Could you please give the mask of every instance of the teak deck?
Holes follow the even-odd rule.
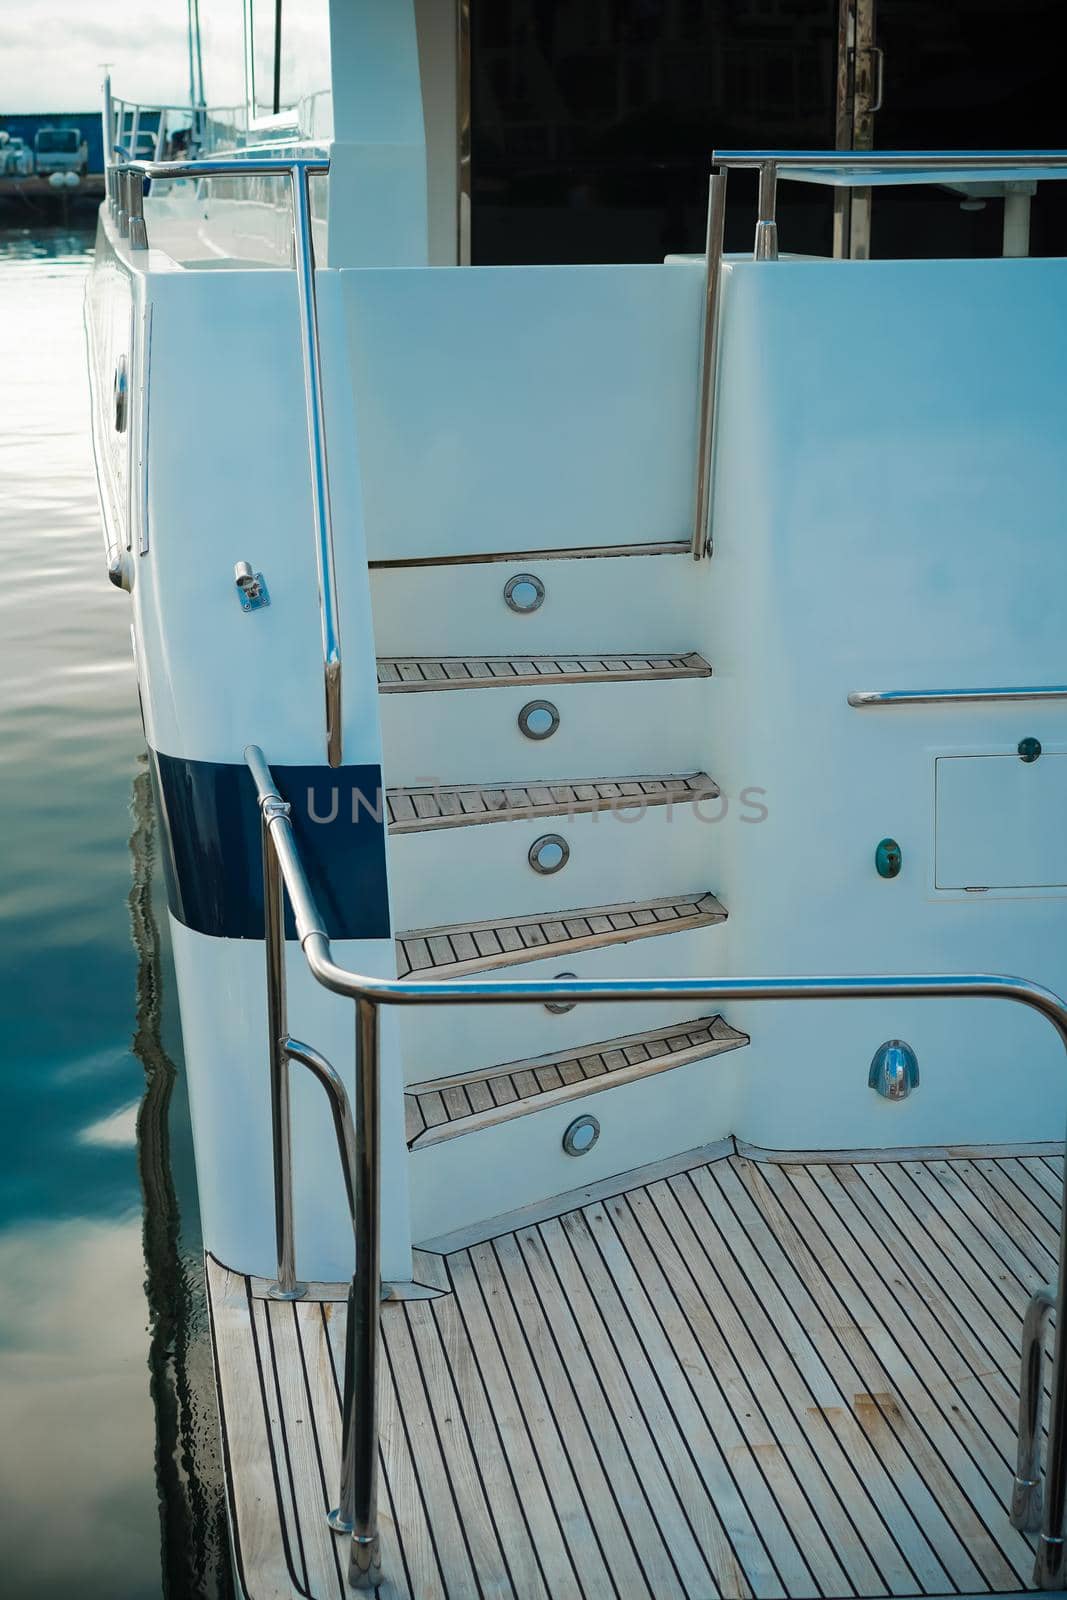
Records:
[[[439,1298],[385,1304],[381,1409],[383,1596],[570,1600],[974,1594],[1028,1587],[1033,1541],[1012,1529],[1006,1512],[1013,1469],[1021,1318],[1031,1291],[1054,1275],[1062,1164],[1059,1154],[894,1158],[753,1161],[726,1148],[716,1159],[707,1152],[597,1188],[571,1211],[480,1239],[473,1231],[438,1258]],[[208,1260],[208,1280],[235,1548],[246,1598],[344,1596],[345,1546],[324,1523],[337,1484],[344,1305],[254,1299],[251,1282]]]

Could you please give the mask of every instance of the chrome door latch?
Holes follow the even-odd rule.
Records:
[[[236,564],[234,570],[234,578],[242,608],[246,613],[270,606],[269,594],[262,572],[254,572],[249,563],[243,561]]]

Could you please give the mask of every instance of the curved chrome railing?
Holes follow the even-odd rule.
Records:
[[[1067,1004],[1050,990],[1020,978],[993,975],[773,977],[769,978],[509,981],[471,979],[445,982],[378,979],[350,972],[333,961],[329,939],[295,843],[289,807],[278,790],[262,749],[251,744],[245,752],[261,810],[268,913],[265,923],[268,1000],[271,1022],[271,1082],[273,1106],[282,1100],[277,1080],[293,1052],[290,1041],[272,1030],[285,1027],[282,904],[286,895],[293,910],[297,935],[313,977],[330,991],[354,1001],[356,1010],[357,1117],[353,1140],[355,1177],[351,1184],[356,1252],[346,1349],[344,1462],[346,1474],[336,1526],[352,1529],[349,1580],[354,1587],[371,1588],[380,1576],[377,1506],[377,1412],[380,1276],[380,1055],[378,1015],[380,1005],[576,1003],[658,1001],[699,1002],[903,998],[1000,999],[1033,1008],[1053,1026],[1067,1052]],[[1067,1507],[1067,1340],[1061,1339],[1067,1278],[1067,1230],[1061,1228],[1056,1350],[1053,1369],[1045,1515],[1036,1558],[1034,1583],[1041,1588],[1059,1588],[1064,1576],[1064,1524]],[[279,1254],[280,1292],[296,1293],[292,1240],[291,1161],[287,1127],[279,1139],[276,1119],[275,1163]]]

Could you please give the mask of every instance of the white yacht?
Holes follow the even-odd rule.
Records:
[[[747,5],[507,0],[202,0],[191,8],[189,105],[154,107],[105,91],[108,185],[85,310],[108,575],[129,597],[139,690],[159,812],[191,1104],[234,1568],[245,1599],[343,1596],[351,1586],[411,1600],[969,1595],[1064,1589],[1067,1409],[1061,1217],[1067,994],[1067,261],[1055,253],[1067,152],[1053,148],[886,151],[893,86],[869,0]]]

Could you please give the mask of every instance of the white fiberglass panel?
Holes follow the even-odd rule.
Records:
[[[1015,750],[1006,754],[943,758],[937,761],[936,796],[936,884],[938,888],[974,889],[1067,887],[1067,754],[1043,752],[1037,760],[1023,761]]]
[[[1011,972],[1065,989],[1067,913],[1058,895],[939,890],[935,873],[935,760],[1014,751],[1022,737],[1039,738],[1049,759],[1067,746],[1067,704],[950,704],[863,710],[847,705],[849,691],[1061,684],[1067,620],[1067,401],[1067,261],[1019,260],[730,263],[726,269],[710,610],[716,675],[714,776],[729,793],[759,783],[768,815],[761,825],[735,831],[716,888],[730,912],[726,953],[734,973]],[[1064,1052],[1049,1027],[1017,1006],[983,1001],[731,1007],[730,1022],[751,1032],[739,1133],[753,1142],[792,1149],[1060,1138],[1066,1104]],[[918,1094],[891,1106],[866,1086],[872,1054],[890,1037],[903,1037],[918,1051],[922,1080]],[[901,845],[901,875],[885,880],[876,872],[875,848],[887,836]]]
[[[343,272],[370,560],[686,540],[691,533],[703,274],[696,261],[661,265],[491,268]]]

